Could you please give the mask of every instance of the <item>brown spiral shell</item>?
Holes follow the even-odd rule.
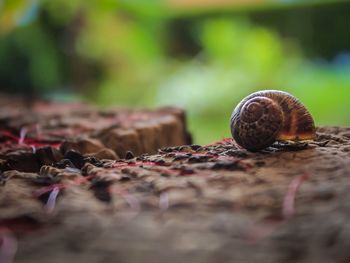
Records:
[[[306,108],[297,98],[286,92],[274,90],[265,90],[253,93],[242,100],[235,108],[231,116],[231,133],[236,142],[241,146],[251,151],[257,151],[265,148],[271,145],[276,141],[298,141],[313,140],[315,137],[315,125],[312,117]]]

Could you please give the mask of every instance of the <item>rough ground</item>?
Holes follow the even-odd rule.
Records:
[[[144,153],[156,153],[158,149],[162,147],[189,144],[191,139],[186,127],[185,114],[184,110],[176,107],[164,107],[153,110],[141,109],[117,108],[99,109],[90,105],[81,103],[63,103],[43,101],[36,101],[27,106],[24,99],[13,97],[6,97],[0,94],[0,171],[14,169],[27,172],[36,172],[44,164],[49,164],[61,160],[68,151],[73,150],[89,156],[101,159],[115,159],[124,158],[128,150],[137,155]]]
[[[350,262],[350,191],[350,128],[318,128],[317,142],[295,147],[283,145],[275,145],[262,152],[252,153],[239,149],[230,138],[205,147],[195,145],[162,149],[157,155],[145,155],[127,160],[103,160],[98,162],[84,159],[83,168],[43,166],[38,174],[9,171],[3,173],[0,194],[0,216],[2,228],[2,244],[0,255],[3,260],[10,260],[13,254],[16,262],[199,262]]]

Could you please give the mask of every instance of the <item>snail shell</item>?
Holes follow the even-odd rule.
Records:
[[[231,116],[231,133],[236,142],[241,146],[251,151],[257,151],[265,148],[271,145],[276,141],[298,141],[313,140],[315,137],[315,125],[312,117],[303,104],[296,98],[289,93],[275,90],[257,91],[243,99],[235,108]]]

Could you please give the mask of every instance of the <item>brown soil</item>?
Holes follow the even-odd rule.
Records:
[[[316,142],[305,145],[276,145],[258,153],[251,153],[238,148],[230,138],[204,147],[196,145],[168,148],[164,148],[155,155],[144,155],[126,160],[101,160],[97,163],[85,159],[81,170],[73,167],[42,166],[39,173],[30,173],[7,171],[2,174],[2,184],[0,192],[0,214],[3,242],[0,255],[8,259],[16,252],[15,262],[212,262],[350,262],[350,228],[348,223],[350,212],[349,176],[350,172],[350,128],[334,128],[318,128]]]

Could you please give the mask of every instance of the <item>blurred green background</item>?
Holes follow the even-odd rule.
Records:
[[[350,125],[350,2],[343,1],[282,0],[278,1],[244,0],[123,0],[0,0],[0,91],[24,94],[29,98],[42,97],[61,100],[80,100],[92,102],[101,106],[126,105],[141,107],[156,107],[162,105],[178,105],[187,109],[189,126],[196,143],[207,143],[229,136],[229,118],[233,108],[243,97],[254,91],[262,89],[278,89],[290,92],[301,99],[314,116],[317,125]]]

